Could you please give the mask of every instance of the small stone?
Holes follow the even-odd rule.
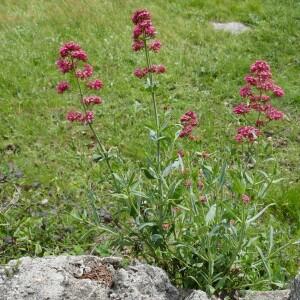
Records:
[[[189,296],[184,299],[186,300],[209,300],[209,299],[207,295],[205,292],[198,290],[196,290],[192,292]]]
[[[221,30],[229,32],[233,34],[239,34],[246,31],[250,30],[251,29],[247,26],[241,23],[237,22],[221,23],[215,22],[211,22],[215,30]]]
[[[43,205],[44,205],[48,204],[49,200],[46,198],[42,200],[41,203]]]
[[[273,291],[266,291],[262,292],[258,291],[251,291],[247,292],[245,298],[240,299],[243,300],[288,300],[289,298],[289,290],[277,290]]]

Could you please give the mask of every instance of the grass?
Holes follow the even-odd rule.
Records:
[[[95,190],[97,195],[96,207],[107,207],[110,201],[108,188],[103,182],[104,168],[92,161],[93,151],[89,146],[91,142],[89,130],[80,126],[72,126],[65,121],[65,114],[71,107],[75,107],[78,99],[56,95],[55,85],[61,78],[54,65],[59,45],[65,41],[76,40],[89,53],[90,61],[105,84],[102,95],[106,103],[97,110],[97,131],[107,146],[118,147],[123,155],[139,161],[143,156],[144,139],[146,135],[145,124],[149,118],[148,106],[150,99],[145,99],[140,82],[132,76],[132,72],[142,59],[131,52],[131,23],[129,17],[135,8],[146,7],[152,12],[155,23],[164,46],[163,50],[157,57],[157,62],[165,64],[168,69],[159,89],[159,105],[161,109],[167,106],[172,108],[172,122],[177,122],[180,115],[191,108],[200,115],[199,142],[181,146],[193,151],[205,151],[212,152],[228,143],[232,143],[236,122],[231,113],[232,106],[240,101],[238,91],[250,64],[257,59],[265,59],[270,63],[275,80],[285,89],[287,95],[276,103],[288,116],[284,123],[274,127],[274,143],[283,181],[274,188],[266,201],[274,201],[278,204],[273,211],[276,221],[287,227],[288,238],[300,237],[300,211],[299,205],[300,191],[300,146],[299,114],[300,102],[299,69],[300,36],[299,1],[253,0],[238,1],[198,0],[173,1],[169,0],[142,1],[102,0],[26,1],[2,0],[0,6],[0,87],[1,91],[0,156],[0,207],[5,207],[0,215],[0,263],[25,255],[42,255],[64,253],[78,254],[92,252],[106,254],[110,251],[91,226],[84,225],[71,215],[76,211],[88,214],[90,208],[88,190]],[[214,32],[209,21],[240,21],[251,27],[250,31],[237,36],[224,32]]]

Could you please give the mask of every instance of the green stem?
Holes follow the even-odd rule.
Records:
[[[96,140],[98,146],[97,149],[100,155],[103,156],[109,170],[111,174],[111,176],[113,180],[116,191],[119,191],[119,187],[115,178],[113,170],[109,160],[108,153],[105,148],[103,144],[101,143],[100,139],[94,129],[93,125],[90,123],[88,123],[88,125]],[[78,86],[80,97],[80,101],[84,110],[85,113],[87,113],[87,108],[83,100],[83,94],[79,80],[75,73],[75,68],[74,70],[74,76],[76,79],[77,84]]]
[[[246,231],[246,223],[247,217],[245,214],[245,207],[243,207],[242,213],[242,217],[241,232],[238,240],[238,244],[235,251],[234,251],[230,261],[225,272],[224,271],[224,276],[227,275],[235,261],[237,256],[241,250],[243,245],[245,235]]]
[[[153,74],[150,72],[148,76],[150,77],[148,77],[150,81],[151,95],[153,107],[155,121],[156,129],[156,145],[157,169],[159,185],[160,199],[162,202],[163,198],[163,194],[161,164],[161,159],[160,138],[160,126],[159,117],[155,95],[155,92],[153,83]],[[144,40],[144,45],[146,59],[147,67],[149,70],[151,66],[149,51],[147,46],[147,42],[145,37]]]

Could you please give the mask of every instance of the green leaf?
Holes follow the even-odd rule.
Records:
[[[180,165],[180,163],[178,159],[176,159],[176,160],[167,166],[163,171],[162,175],[163,177],[167,177],[173,170],[179,169]]]
[[[147,227],[152,227],[156,226],[156,223],[152,222],[149,222],[141,224],[138,228],[139,231],[140,229],[140,231]]]
[[[99,162],[103,160],[104,158],[104,156],[103,155],[95,154],[92,156],[92,160],[96,162]]]
[[[149,132],[149,137],[152,141],[156,141],[157,139],[157,134],[154,130],[150,129]]]
[[[150,179],[157,179],[157,176],[155,170],[151,168],[147,169],[148,168],[142,168],[142,170],[147,178]]]
[[[272,180],[272,184],[276,184],[280,182],[285,180],[287,178],[278,178],[280,179]]]
[[[258,198],[264,198],[266,195],[267,189],[268,191],[269,184],[265,182],[261,187],[258,193]]]
[[[244,181],[236,176],[235,176],[233,177],[232,178],[232,188],[235,193],[240,194],[240,195],[245,193],[246,187],[246,185]]]
[[[214,219],[216,215],[216,204],[215,204],[211,206],[205,217],[205,221],[206,225],[210,224]]]
[[[163,240],[163,236],[159,234],[154,234],[151,236],[151,240],[155,243],[157,243],[159,241]]]
[[[268,208],[275,205],[275,203],[272,203],[268,205],[253,217],[247,220],[246,223],[248,225],[249,225],[259,218]]]
[[[42,248],[39,243],[36,243],[35,246],[35,255],[38,255],[42,253],[43,252]]]
[[[247,172],[244,173],[246,180],[247,180],[249,184],[253,185],[254,181],[252,176]]]
[[[268,254],[270,255],[272,251],[274,244],[274,231],[273,226],[270,226],[269,239],[269,247]]]
[[[207,165],[203,165],[202,168],[203,172],[205,177],[208,178],[212,175],[213,171],[211,166]]]
[[[264,265],[270,279],[272,278],[271,270],[266,257],[264,255],[262,251],[259,246],[256,245],[256,248],[259,254]]]
[[[225,162],[222,167],[221,173],[219,179],[219,183],[221,187],[223,186],[225,182],[226,172],[227,167],[227,163]]]

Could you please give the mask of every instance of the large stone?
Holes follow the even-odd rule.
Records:
[[[290,288],[291,288],[291,291],[289,300],[300,300],[300,272],[299,272],[295,279],[293,281]]]
[[[34,259],[27,257],[9,262],[6,266],[0,268],[0,299],[3,300],[74,300],[78,299],[101,300],[111,299],[118,300],[150,300],[154,299],[161,300],[178,299],[180,298],[178,290],[171,284],[165,272],[159,268],[137,262],[133,265],[123,268],[121,265],[121,259],[117,258],[102,258],[91,256],[60,256],[56,257],[36,258]]]
[[[229,32],[233,34],[239,34],[246,31],[250,29],[249,27],[241,23],[237,22],[221,23],[215,22],[211,22],[215,30],[221,30]]]

